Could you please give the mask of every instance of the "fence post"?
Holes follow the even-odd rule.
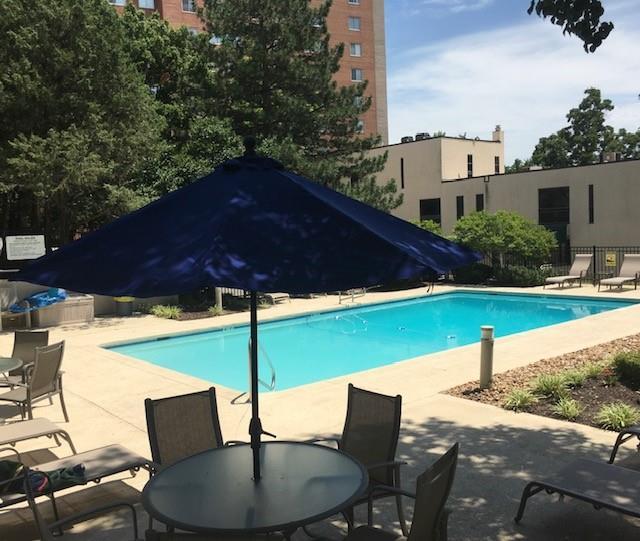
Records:
[[[593,245],[592,250],[592,254],[593,282],[593,286],[595,287],[597,283],[597,249],[595,245]]]
[[[480,379],[480,389],[485,389],[491,387],[492,377],[493,362],[494,326],[481,326],[481,356]]]

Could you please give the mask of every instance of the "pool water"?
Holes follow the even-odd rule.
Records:
[[[496,338],[581,318],[630,305],[630,301],[604,300],[536,295],[491,294],[471,292],[456,292],[413,299],[331,311],[259,324],[260,379],[266,383],[271,381],[272,365],[276,375],[276,391],[386,365],[418,356],[466,345],[479,341],[481,325],[494,325]],[[110,350],[244,392],[248,387],[248,325],[106,347]]]

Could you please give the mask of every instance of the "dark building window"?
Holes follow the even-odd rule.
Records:
[[[456,199],[456,211],[457,219],[463,218],[464,214],[464,196],[457,196]]]
[[[499,156],[495,156],[494,159],[494,170],[495,174],[500,174],[500,158]]]
[[[542,225],[554,225],[569,224],[569,187],[554,188],[539,189],[539,223]]]
[[[468,177],[473,177],[473,155],[468,153],[467,158],[467,173]]]
[[[588,184],[588,207],[589,219],[589,223],[592,224],[594,223],[594,185],[590,184],[589,186]]]
[[[403,189],[405,188],[405,184],[404,165],[404,158],[401,158],[400,163],[400,170],[401,184],[401,188]]]
[[[476,194],[476,211],[479,212],[484,210],[484,194]]]
[[[433,199],[424,199],[420,200],[420,220],[431,220],[441,225],[441,202],[440,198],[435,198]]]

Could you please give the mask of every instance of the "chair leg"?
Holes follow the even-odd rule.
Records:
[[[519,523],[523,516],[525,509],[527,501],[530,497],[545,489],[534,482],[530,482],[532,483],[527,484],[523,491],[520,503],[517,514],[514,520],[517,523]]]
[[[398,518],[403,536],[408,537],[409,533],[404,512],[404,508],[402,504],[402,497],[400,494],[396,494],[395,499],[396,499],[396,503]],[[401,480],[400,465],[394,467],[394,484],[396,488],[401,489]]]
[[[61,405],[64,417],[66,422],[69,422],[69,419],[64,399],[62,388],[60,388],[59,395]]]
[[[28,419],[31,420],[33,419],[32,404],[30,400],[28,403],[27,401],[27,409]]]

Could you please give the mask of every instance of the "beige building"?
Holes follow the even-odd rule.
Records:
[[[444,137],[430,138],[383,147],[375,149],[374,153],[389,152],[385,170],[378,176],[383,181],[394,178],[404,198],[402,205],[393,211],[396,216],[411,221],[430,219],[440,223],[445,234],[451,233],[459,217],[480,210],[494,212],[501,210],[514,211],[554,231],[563,248],[571,246],[640,246],[640,160],[613,161],[595,165],[554,169],[542,169],[504,175],[504,133],[498,125],[493,133],[492,140],[476,140]]]
[[[460,201],[446,201],[442,199],[443,181],[456,180],[483,175],[499,174],[504,173],[504,133],[498,125],[489,140],[447,137],[430,137],[426,134],[417,134],[417,140],[377,148],[371,152],[377,155],[388,151],[388,159],[384,171],[378,175],[381,180],[395,179],[399,190],[404,196],[403,204],[392,212],[396,215],[408,221],[431,219],[441,224],[444,216],[449,216],[449,210],[455,216],[458,209],[464,214],[476,210],[475,201],[463,201],[463,208],[456,208]]]

